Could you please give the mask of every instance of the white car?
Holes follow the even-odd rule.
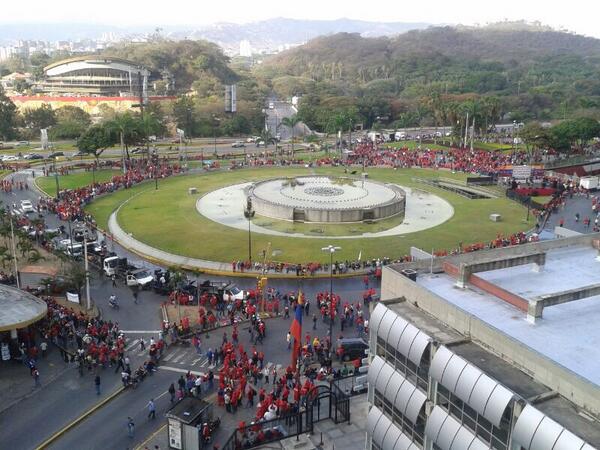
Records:
[[[21,201],[21,208],[23,212],[27,214],[32,213],[34,212],[34,208],[32,202],[28,200],[25,200]]]
[[[2,156],[2,162],[9,162],[18,161],[19,159],[17,156],[13,155],[6,155]]]

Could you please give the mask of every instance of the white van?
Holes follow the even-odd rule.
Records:
[[[396,141],[406,140],[407,135],[406,134],[405,132],[396,132],[394,137]]]

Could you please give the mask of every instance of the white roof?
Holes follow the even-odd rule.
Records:
[[[513,433],[513,440],[520,444],[526,450],[593,450],[593,447],[535,408],[528,403],[519,416],[515,425]]]

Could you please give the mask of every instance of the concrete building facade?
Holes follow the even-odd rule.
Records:
[[[600,280],[600,263],[597,259],[600,235],[587,235],[534,244],[386,267],[383,272],[382,301],[374,308],[370,321],[370,343],[371,363],[368,375],[370,408],[368,419],[366,447],[377,449],[476,449],[525,450],[591,449],[600,447],[600,375],[597,370],[597,345],[600,335],[593,324],[600,307],[597,285]],[[546,308],[541,315],[539,304],[546,301]]]

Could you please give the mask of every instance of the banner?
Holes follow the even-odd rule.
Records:
[[[79,298],[79,294],[75,293],[68,292],[67,291],[66,296],[67,301],[79,304],[80,303]]]

